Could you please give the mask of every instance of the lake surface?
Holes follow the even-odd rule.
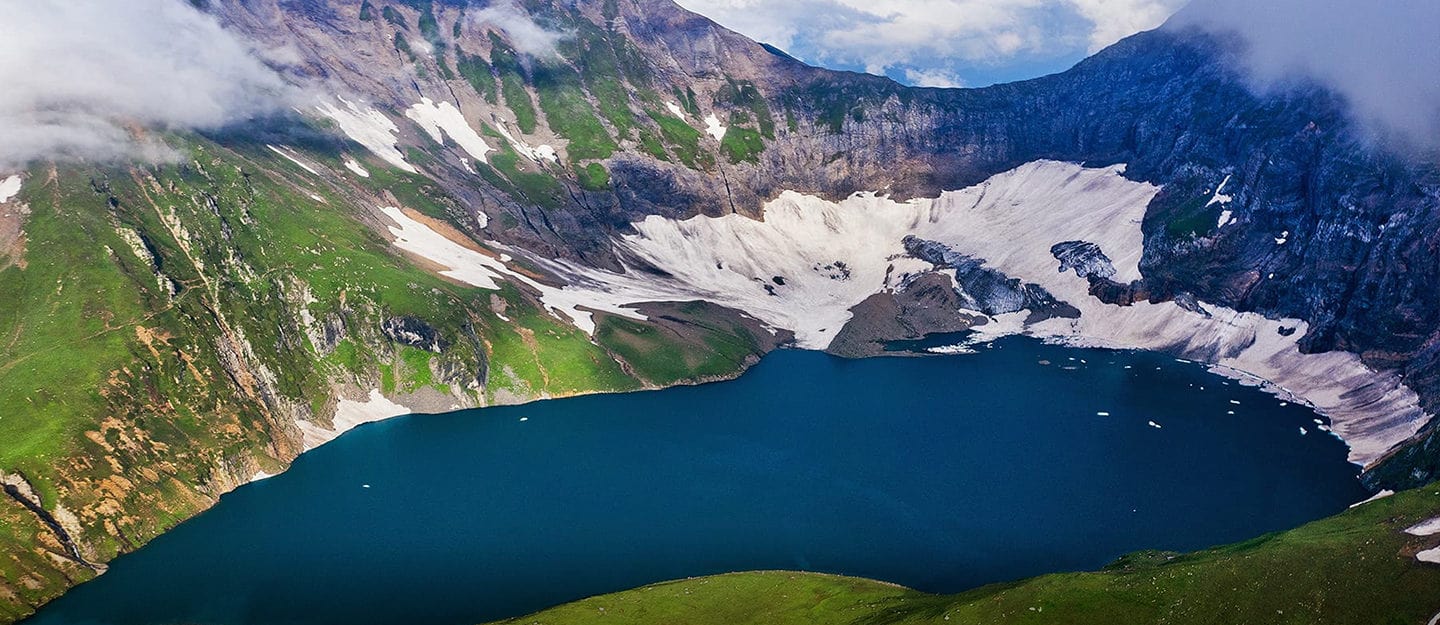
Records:
[[[1071,349],[1010,337],[975,355],[847,361],[812,352],[776,352],[738,381],[655,392],[570,399],[522,406],[402,418],[363,427],[298,459],[288,473],[238,489],[212,509],[113,564],[109,573],[44,608],[32,624],[461,624],[515,616],[578,598],[675,578],[747,569],[803,569],[883,579],[928,591],[948,592],[1047,572],[1096,568],[1129,551],[1152,548],[1186,550],[1245,539],[1334,513],[1365,497],[1340,441],[1316,429],[1313,412],[1157,354]]]

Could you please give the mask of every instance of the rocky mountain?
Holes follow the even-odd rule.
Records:
[[[510,13],[549,35],[533,42],[451,0],[208,0],[201,7],[269,52],[270,62],[307,95],[289,114],[208,133],[162,133],[187,158],[163,165],[39,163],[0,182],[0,401],[20,409],[0,418],[0,461],[7,497],[0,501],[0,617],[15,619],[246,482],[359,423],[411,410],[438,411],[592,392],[615,392],[733,377],[766,351],[789,344],[863,357],[889,340],[970,328],[982,337],[1018,331],[1081,343],[1166,350],[1264,380],[1326,412],[1375,487],[1409,487],[1440,477],[1440,435],[1430,420],[1440,393],[1436,157],[1396,153],[1360,139],[1338,98],[1316,87],[1257,97],[1235,74],[1231,40],[1174,27],[1132,36],[1059,75],[982,89],[915,89],[873,76],[815,69],[662,0],[526,0]]]

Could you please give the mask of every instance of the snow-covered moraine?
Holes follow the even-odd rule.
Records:
[[[501,277],[523,281],[540,291],[543,303],[590,333],[595,328],[587,310],[600,310],[638,318],[631,305],[649,301],[705,300],[741,310],[774,327],[793,331],[800,347],[823,350],[851,317],[850,309],[871,295],[900,285],[906,277],[935,269],[905,253],[902,241],[906,234],[940,242],[1011,277],[1039,285],[1080,310],[1081,318],[1026,323],[1027,311],[1003,315],[978,328],[988,338],[1019,333],[1074,345],[1158,350],[1215,366],[1216,371],[1244,381],[1264,380],[1265,387],[1286,399],[1303,400],[1331,419],[1333,432],[1351,445],[1350,460],[1365,465],[1416,432],[1430,418],[1419,407],[1418,398],[1396,375],[1369,370],[1355,355],[1346,353],[1302,354],[1297,345],[1308,325],[1297,319],[1274,320],[1207,304],[1197,313],[1170,302],[1112,306],[1089,296],[1087,280],[1061,271],[1049,248],[1056,243],[1079,240],[1097,244],[1113,262],[1118,283],[1139,279],[1143,236],[1139,224],[1159,187],[1123,178],[1124,165],[1100,168],[1040,160],[938,198],[899,202],[874,194],[858,194],[837,203],[788,191],[765,206],[762,221],[735,214],[679,220],[651,216],[633,225],[636,232],[614,242],[625,254],[667,272],[669,279],[638,271],[612,273],[557,260],[531,258],[567,283],[562,289],[533,283],[494,258],[477,252],[413,245],[410,251],[452,268],[454,275],[465,275],[460,265],[484,268],[490,280]],[[472,283],[490,285],[477,275]]]

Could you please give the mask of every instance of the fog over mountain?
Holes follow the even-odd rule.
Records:
[[[170,152],[158,140],[136,136],[145,128],[209,128],[246,118],[282,107],[288,88],[243,42],[185,2],[174,0],[38,0],[8,3],[0,28],[0,144],[0,166],[14,166],[42,158],[106,160],[133,157],[149,160],[166,159]]]
[[[1388,0],[1384,2],[1280,0],[1254,3],[1243,0],[1196,0],[1171,21],[1173,27],[1197,26],[1206,29],[1239,33],[1247,44],[1243,61],[1252,86],[1263,92],[1291,87],[1303,78],[1318,81],[1348,99],[1356,116],[1372,130],[1424,148],[1440,147],[1440,70],[1440,45],[1436,45],[1434,28],[1440,25],[1440,4],[1431,0]]]

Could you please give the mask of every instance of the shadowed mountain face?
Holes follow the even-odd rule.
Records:
[[[438,411],[592,392],[618,392],[735,376],[768,350],[793,341],[850,355],[872,354],[887,341],[973,328],[1027,300],[1053,309],[1031,320],[1062,325],[1102,299],[1107,313],[1164,304],[1225,338],[1195,347],[1179,336],[1142,345],[1216,363],[1287,337],[1308,352],[1348,352],[1387,374],[1336,390],[1328,398],[1381,416],[1383,447],[1364,456],[1371,486],[1413,486],[1440,476],[1440,435],[1421,424],[1440,401],[1439,178],[1434,158],[1400,157],[1358,140],[1340,100],[1316,88],[1257,98],[1233,73],[1232,41],[1168,28],[1128,38],[1059,75],[974,90],[915,89],[873,76],[811,68],[663,0],[533,0],[485,8],[459,0],[210,0],[197,4],[264,50],[270,63],[314,97],[289,116],[197,135],[167,134],[186,161],[158,166],[39,165],[0,184],[0,402],[28,408],[0,421],[0,545],[0,620],[25,613],[262,472],[280,471],[298,454],[359,422],[408,410]],[[1028,275],[1010,275],[1003,247],[956,247],[964,228],[918,232],[956,215],[1006,224],[989,239],[1020,240],[1032,222],[1050,228]],[[774,321],[808,316],[816,283],[851,297],[832,327],[795,327]],[[915,212],[882,243],[863,238],[855,207],[898,215],[892,204]],[[1073,235],[1056,224],[1089,232],[1135,231],[1143,249]],[[1081,291],[1064,296],[1050,278],[1068,266]],[[766,232],[767,204],[799,217]],[[719,261],[698,243],[721,241],[739,242]],[[1236,322],[1217,306],[1281,320]],[[932,198],[967,187],[936,205],[882,201]],[[749,290],[733,296],[704,268]],[[1107,193],[1149,205],[1132,212]],[[1414,440],[1381,457],[1386,447],[1418,430]],[[823,240],[818,251],[778,249]]]
[[[979,90],[912,89],[878,77],[805,67],[664,0],[531,1],[523,5],[539,26],[562,34],[556,58],[508,54],[507,36],[444,3],[408,3],[388,22],[376,2],[370,21],[324,2],[220,2],[212,7],[227,23],[263,41],[298,52],[294,74],[401,111],[423,97],[451,101],[484,121],[559,144],[561,172],[550,191],[478,180],[457,160],[458,150],[429,150],[438,161],[426,168],[466,210],[488,213],[487,237],[602,267],[616,267],[611,238],[646,216],[759,215],[762,205],[787,189],[835,199],[866,191],[927,198],[1037,159],[1128,165],[1126,177],[1164,186],[1144,217],[1143,284],[1096,284],[1095,292],[1111,301],[1168,300],[1183,294],[1230,307],[1310,322],[1301,346],[1310,351],[1349,350],[1379,369],[1398,369],[1433,411],[1440,385],[1436,348],[1440,311],[1432,296],[1440,281],[1433,241],[1440,182],[1433,160],[1400,158],[1358,140],[1341,102],[1319,89],[1259,98],[1240,84],[1226,41],[1196,32],[1163,29],[1128,38],[1062,74]],[[1391,483],[1419,483],[1436,476],[1435,454],[1409,452],[1403,462],[1374,474]],[[717,151],[696,130],[710,114],[728,129]],[[395,42],[430,39],[431,54],[399,50]],[[426,149],[424,136],[402,129],[402,142]],[[492,62],[477,73],[468,61],[481,55]],[[591,183],[597,166],[604,169],[606,184]]]

